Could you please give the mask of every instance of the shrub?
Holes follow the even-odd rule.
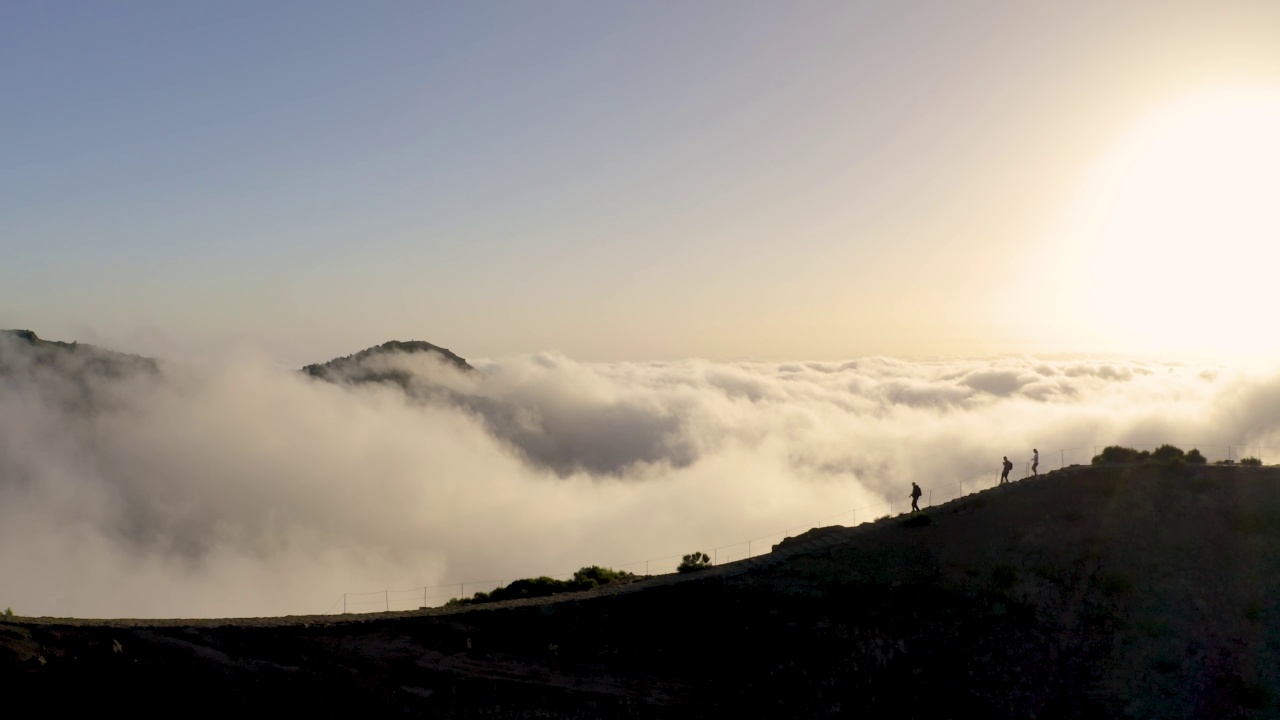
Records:
[[[489,601],[525,598],[545,597],[569,590],[568,583],[545,576],[540,576],[535,578],[516,580],[504,587],[497,588],[489,593]]]
[[[902,526],[911,528],[928,526],[932,524],[931,518],[925,512],[912,515],[905,520],[901,521]]]
[[[510,599],[544,597],[562,593],[589,589],[601,586],[617,580],[635,577],[633,573],[596,566],[587,566],[575,572],[572,579],[563,581],[546,576],[517,580],[488,592],[477,592],[470,598],[454,598],[446,602],[446,606],[452,606],[500,601]]]
[[[1260,466],[1263,464],[1260,458],[1249,456],[1251,457],[1246,457],[1239,460],[1239,464],[1245,466]]]
[[[1133,448],[1120,446],[1106,446],[1099,455],[1092,457],[1091,465],[1110,464],[1137,463],[1147,460],[1151,455],[1148,451],[1139,451]]]
[[[599,566],[592,566],[584,567],[575,572],[572,581],[575,590],[583,590],[605,585],[617,580],[634,578],[635,574],[625,571],[619,571]]]
[[[711,566],[711,560],[709,556],[701,551],[682,556],[682,561],[676,570],[681,573],[688,573],[704,569]]]
[[[1202,464],[1206,463],[1206,459],[1197,448],[1193,448],[1187,452],[1184,458],[1186,463],[1193,464]]]
[[[1185,453],[1179,448],[1169,444],[1163,444],[1156,449],[1150,456],[1151,460],[1164,463],[1179,463],[1185,461]]]

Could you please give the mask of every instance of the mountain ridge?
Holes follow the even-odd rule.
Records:
[[[457,369],[466,372],[477,371],[465,359],[450,350],[425,341],[414,340],[406,341],[392,340],[347,355],[304,366],[299,371],[315,377],[335,381],[345,380],[353,382],[374,381],[383,378],[375,371],[360,372],[362,363],[386,355],[397,353],[413,354],[420,353],[434,354]],[[129,369],[159,370],[158,360],[150,357],[107,349],[87,343],[45,340],[29,329],[0,329],[0,340],[6,339],[19,347],[24,347],[34,351],[37,362],[48,363],[58,357],[74,356],[95,362],[99,369],[107,370],[109,375],[117,375]]]
[[[325,715],[376,710],[450,717],[685,717],[733,714],[758,718],[860,714],[872,717],[1245,718],[1274,716],[1280,677],[1280,469],[1149,464],[1137,466],[1074,467],[976,493],[920,513],[887,518],[852,528],[821,528],[782,543],[767,554],[686,576],[658,576],[584,593],[455,608],[362,615],[201,621],[85,621],[17,618],[0,626],[0,667],[21,680],[20,693],[60,693],[69,688],[136,698],[162,687],[233,710],[291,707]]]
[[[37,365],[52,365],[60,358],[74,358],[82,363],[84,367],[115,378],[136,370],[155,372],[159,370],[158,362],[153,358],[110,350],[86,343],[43,340],[34,331],[27,329],[0,329],[0,338],[18,347],[29,348]],[[7,366],[0,357],[0,373],[6,372]]]

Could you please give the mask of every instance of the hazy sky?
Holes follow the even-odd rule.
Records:
[[[703,358],[831,359],[873,354],[928,355],[1075,350],[1152,352],[1216,349],[1280,356],[1280,340],[1264,323],[1280,254],[1280,2],[1063,2],[331,3],[7,2],[0,9],[0,325],[151,354],[188,357],[249,346],[292,365],[338,356],[389,339],[425,339],[474,358],[553,350],[581,360]]]

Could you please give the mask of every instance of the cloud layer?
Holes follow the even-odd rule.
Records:
[[[1042,452],[1042,469],[1088,460],[1096,443],[1196,443],[1212,458],[1226,455],[1228,445],[1280,446],[1280,378],[1172,363],[1031,358],[913,362],[877,357],[841,363],[581,363],[551,353],[476,363],[479,373],[462,373],[423,354],[374,359],[408,375],[410,386],[332,384],[248,358],[214,367],[162,365],[160,372],[102,374],[93,367],[34,364],[22,343],[0,340],[0,603],[23,614],[101,616],[235,616],[324,612],[345,591],[414,588],[464,580],[502,580],[720,548],[729,559],[747,554],[739,540],[758,538],[751,552],[847,509],[865,508],[834,520],[847,524],[887,512],[886,499],[901,500],[914,480],[946,500],[961,479],[995,480],[1004,454],[1021,470],[1033,446]],[[396,595],[399,609],[418,605],[412,593]],[[671,559],[652,563],[650,571],[670,570]],[[429,602],[458,592],[429,590]]]

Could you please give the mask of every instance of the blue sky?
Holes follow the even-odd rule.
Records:
[[[1158,349],[1126,345],[1124,324],[1099,335],[1076,288],[1087,239],[1059,237],[1073,202],[1112,207],[1116,197],[1087,199],[1092,168],[1117,156],[1137,123],[1190,95],[1246,85],[1253,106],[1265,108],[1280,83],[1277,10],[1271,5],[940,3],[123,3],[6,3],[0,21],[0,325],[160,354],[200,355],[248,345],[289,364],[326,358],[390,339],[425,339],[474,357],[557,349],[585,359],[734,358],[835,358],[855,355]]]

